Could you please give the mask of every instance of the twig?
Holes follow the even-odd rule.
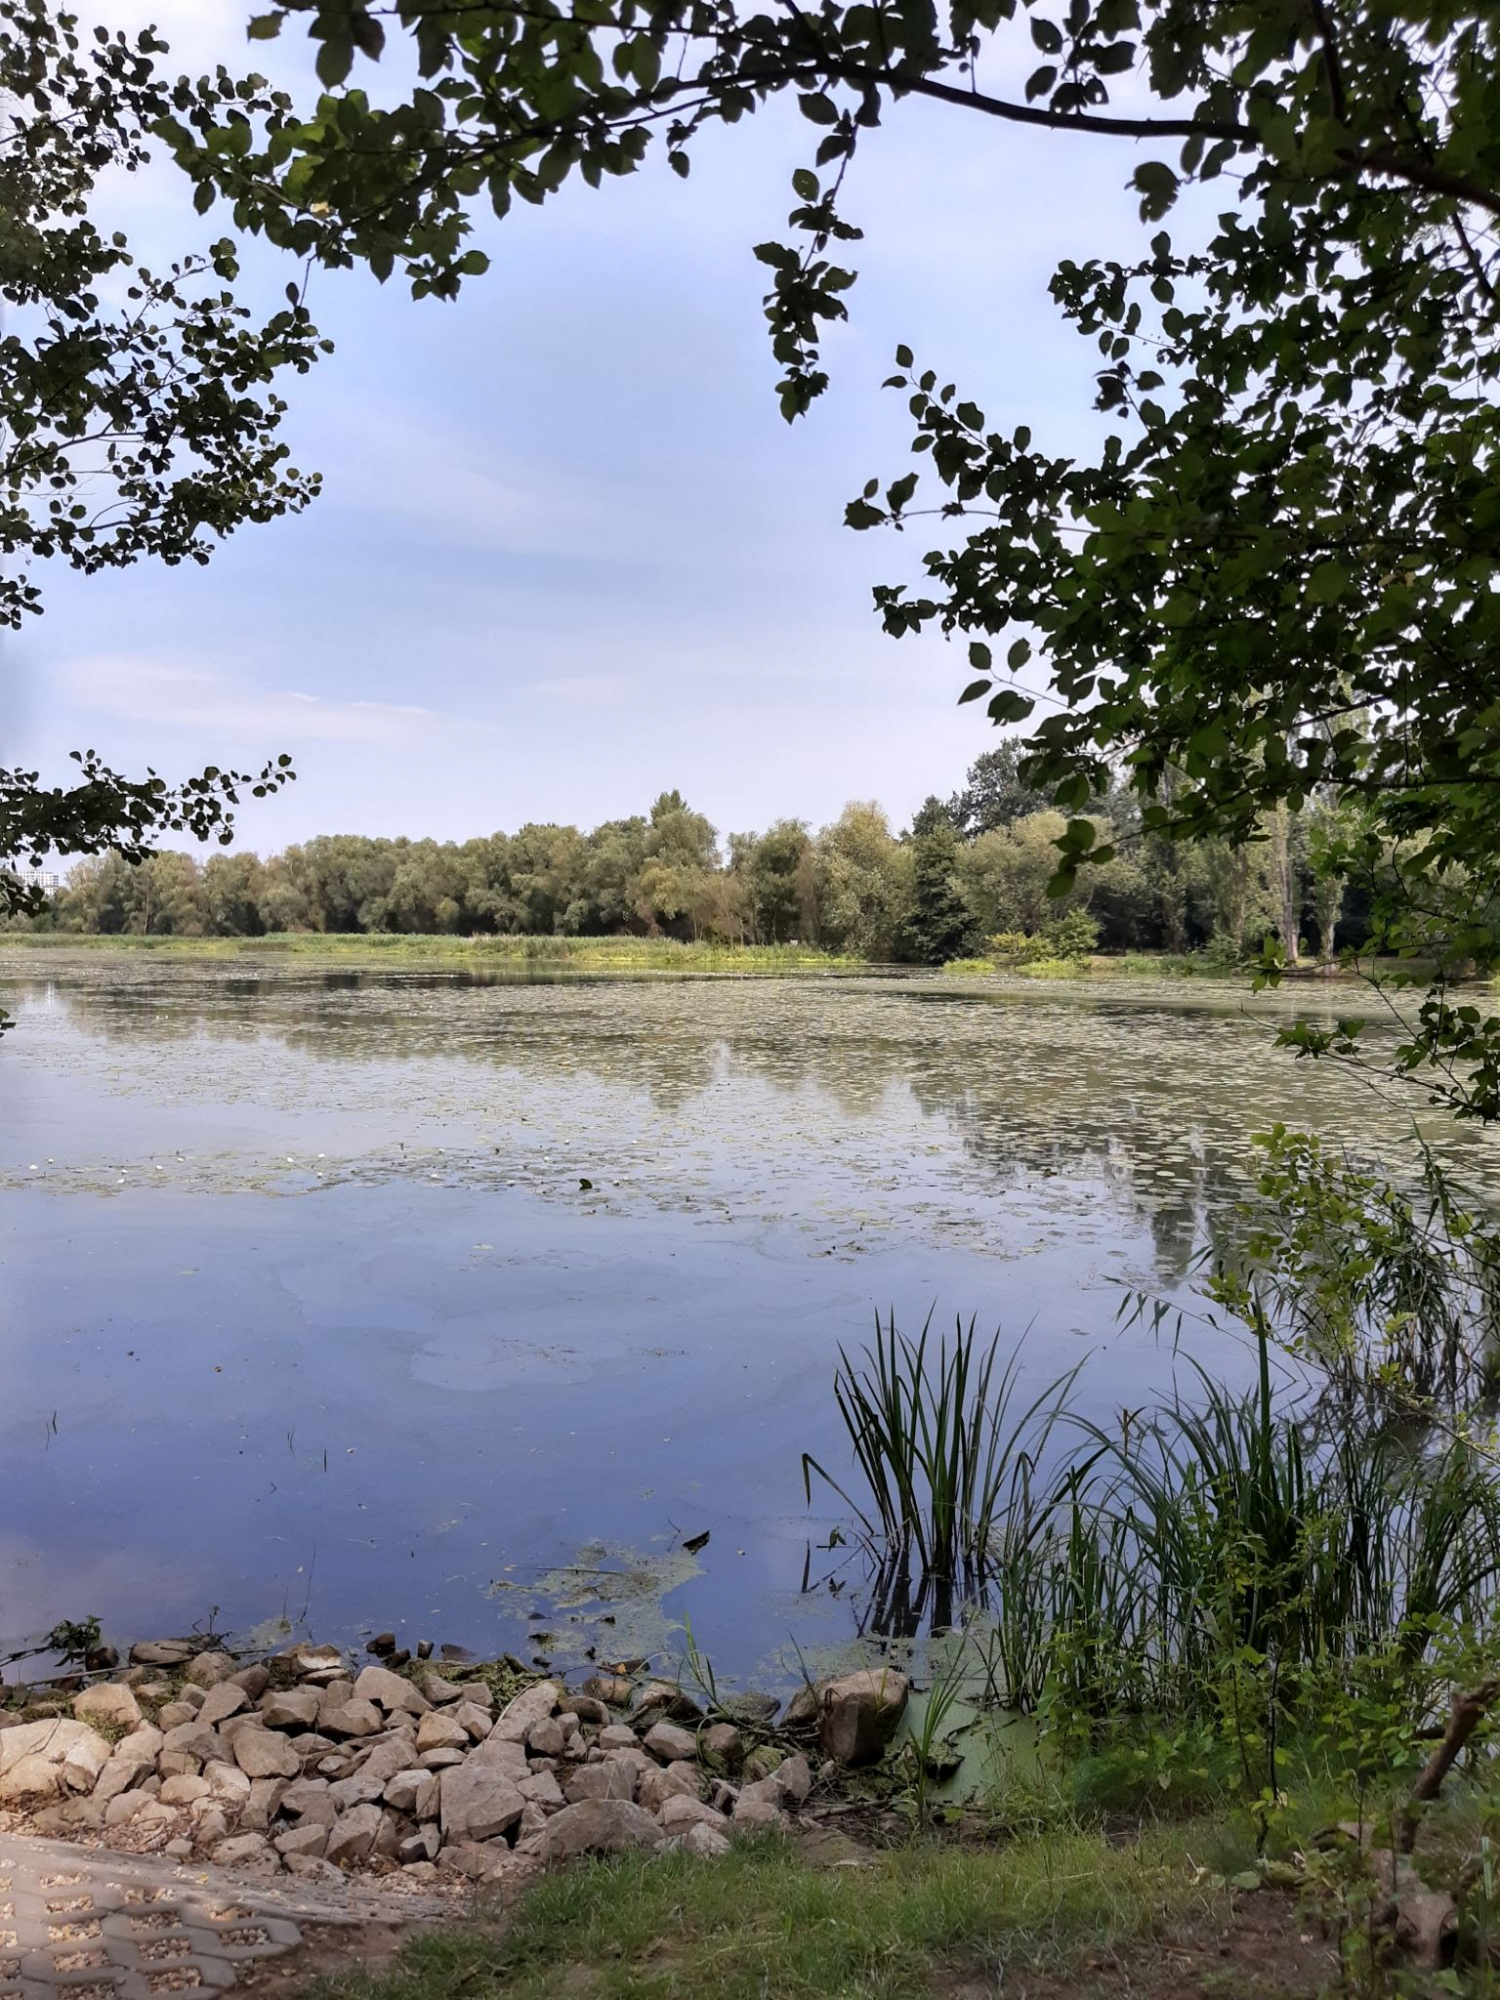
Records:
[[[1413,1851],[1419,1822],[1418,1807],[1436,1799],[1444,1779],[1478,1725],[1500,1694],[1500,1676],[1493,1676],[1468,1691],[1457,1691],[1453,1696],[1448,1727],[1440,1743],[1416,1779],[1396,1830],[1398,1852],[1408,1855]]]

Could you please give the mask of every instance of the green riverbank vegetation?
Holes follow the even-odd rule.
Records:
[[[1323,881],[1314,864],[1317,805],[1237,854],[1213,841],[1184,844],[1141,832],[1131,794],[1111,790],[1096,821],[1116,857],[1082,873],[1063,897],[1048,894],[1067,818],[1018,777],[1016,749],[1008,744],[977,759],[963,788],[946,801],[933,797],[899,835],[877,804],[856,802],[820,831],[794,819],[726,839],[676,791],[661,794],[647,813],[581,830],[551,823],[456,843],[343,835],[316,838],[273,854],[159,852],[133,862],[114,851],[81,860],[39,914],[14,919],[13,934],[194,939],[397,938],[666,941],[712,947],[795,949],[865,962],[970,963],[965,970],[1017,969],[1031,976],[1074,973],[1090,953],[1163,955],[1191,969],[1232,970],[1274,934],[1291,962],[1310,945],[1323,957],[1363,936],[1357,899]]]

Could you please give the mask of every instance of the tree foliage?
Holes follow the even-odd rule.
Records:
[[[7,309],[0,368],[0,627],[15,627],[42,606],[35,565],[52,557],[88,574],[151,556],[170,564],[207,561],[216,542],[238,526],[301,510],[317,491],[317,478],[294,469],[277,431],[286,406],[270,386],[280,373],[305,374],[322,347],[294,283],[284,305],[258,326],[231,290],[239,269],[235,243],[225,237],[157,272],[139,265],[122,233],[103,234],[90,213],[102,176],[135,172],[148,157],[148,138],[163,120],[189,110],[226,119],[225,146],[255,118],[284,116],[289,103],[256,80],[168,81],[158,66],[166,47],[152,31],[82,34],[74,16],[41,0],[0,0],[0,298]],[[160,833],[185,830],[203,839],[226,833],[239,790],[273,790],[291,774],[286,757],[254,775],[209,770],[180,786],[119,776],[89,750],[76,783],[43,786],[35,772],[0,771],[0,913],[24,904],[27,895],[12,865],[50,850],[93,854],[110,845],[139,856]]]
[[[682,174],[706,124],[736,124],[779,93],[793,95],[813,131],[810,162],[795,173],[788,242],[760,244],[783,412],[800,415],[824,387],[821,330],[844,315],[853,273],[835,258],[859,232],[844,212],[860,160],[899,101],[922,96],[968,116],[1145,144],[1130,170],[1147,233],[1138,248],[1058,269],[1051,290],[1065,317],[1099,350],[1098,405],[1110,422],[1096,453],[1064,457],[1026,426],[1006,432],[904,348],[890,383],[910,400],[918,469],[868,485],[847,513],[853,527],[908,526],[928,467],[934,513],[968,525],[925,556],[926,586],[881,585],[877,607],[895,635],[934,625],[969,639],[972,698],[1003,723],[1033,716],[1033,656],[1059,704],[1036,723],[1023,776],[1069,814],[1057,886],[1106,849],[1087,807],[1122,760],[1148,832],[1249,842],[1324,786],[1366,808],[1342,849],[1346,872],[1384,880],[1375,918],[1392,949],[1500,963],[1500,916],[1485,885],[1500,875],[1500,607],[1497,603],[1497,286],[1500,282],[1500,25],[1476,0],[1071,0],[1059,11],[1008,0],[831,0],[770,14],[727,0],[515,0],[515,4],[286,0],[254,21],[258,37],[305,16],[327,94],[307,113],[255,113],[255,137],[226,147],[221,124],[177,120],[168,136],[201,190],[232,202],[237,223],[323,261],[405,269],[415,291],[449,296],[486,261],[469,243],[475,207],[543,202],[575,174],[591,184],[635,170],[656,138]],[[1469,1067],[1476,1112],[1500,1110],[1441,990],[1417,1035],[1430,1060]],[[381,56],[389,24],[409,36],[421,83],[378,106],[358,65]]]

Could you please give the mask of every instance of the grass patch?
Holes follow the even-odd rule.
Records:
[[[1126,1843],[1074,1832],[1048,1833],[1014,1845],[975,1848],[929,1844],[880,1853],[859,1868],[812,1868],[777,1839],[739,1845],[721,1860],[633,1855],[546,1878],[520,1902],[503,1934],[461,1925],[410,1943],[393,1972],[349,1975],[309,1990],[307,2000],[483,2000],[551,2000],[564,1993],[592,2000],[754,2000],[839,1996],[839,2000],[930,2000],[944,1967],[998,1980],[1008,1966],[1060,1965],[1192,1918],[1212,1903],[1178,1837],[1152,1828]]]
[[[255,938],[221,937],[204,938],[12,932],[0,934],[0,949],[160,956],[175,959],[238,959],[249,957],[371,963],[436,963],[484,968],[554,968],[562,970],[780,973],[863,969],[866,961],[797,945],[735,945],[684,942],[668,938],[520,936],[470,937],[379,933],[361,934],[285,933]]]

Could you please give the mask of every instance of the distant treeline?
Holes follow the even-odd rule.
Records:
[[[459,843],[343,835],[319,837],[263,860],[253,853],[162,853],[135,867],[113,853],[78,863],[43,915],[25,927],[78,933],[250,937],[286,932],[663,936],[734,943],[798,943],[883,962],[941,963],[981,949],[997,932],[1035,935],[1071,911],[1087,911],[1104,951],[1241,952],[1270,932],[1306,936],[1326,951],[1341,920],[1342,886],[1317,880],[1307,863],[1312,816],[1283,815],[1260,845],[1234,852],[1216,842],[1182,845],[1140,835],[1129,795],[1112,792],[1096,810],[1116,858],[1079,873],[1077,888],[1060,903],[1045,894],[1065,816],[1021,782],[1008,744],[980,758],[952,799],[931,798],[900,835],[876,803],[853,803],[819,832],[794,819],[726,840],[675,791],[661,794],[647,815],[605,822],[586,834],[571,826],[536,824]]]

